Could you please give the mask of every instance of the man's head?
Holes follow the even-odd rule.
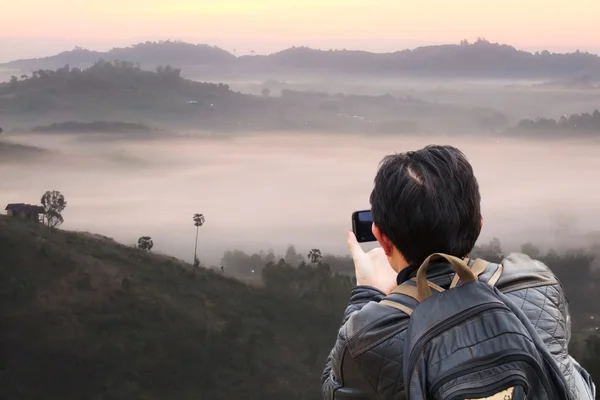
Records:
[[[373,232],[388,256],[392,265],[397,271],[407,265],[419,265],[432,253],[439,252],[460,257],[466,256],[473,248],[480,233],[482,224],[479,187],[471,166],[463,153],[454,147],[431,145],[419,150],[387,156],[382,160],[375,179],[375,185],[370,198],[373,221]]]

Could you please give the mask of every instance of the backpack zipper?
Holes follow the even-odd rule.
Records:
[[[449,393],[443,400],[463,400],[466,395],[481,399],[491,396],[506,388],[506,386],[510,384],[514,387],[518,386],[527,387],[527,381],[523,376],[516,379],[507,376],[492,384],[487,386],[485,390],[481,389],[478,390],[474,388],[468,389],[457,389]],[[507,370],[503,375],[514,372],[508,371]],[[515,385],[511,382],[517,383]]]
[[[460,313],[458,313],[445,320],[441,323],[435,326],[434,328],[427,331],[421,336],[417,340],[413,346],[413,349],[410,353],[408,365],[410,371],[412,367],[415,363],[423,348],[430,338],[434,337],[445,330],[454,323],[455,320],[461,320],[466,321],[479,312],[494,309],[510,310],[504,303],[492,302],[488,303],[480,304]],[[410,391],[407,387],[407,398],[410,398]]]
[[[520,353],[516,354],[512,353],[495,357],[488,357],[487,358],[471,364],[467,367],[458,366],[449,371],[445,377],[432,385],[431,393],[433,394],[437,392],[443,385],[456,378],[467,375],[479,369],[483,365],[490,363],[495,363],[504,364],[515,361],[524,361],[531,365],[539,376],[543,376],[541,373],[541,369],[538,364],[534,359],[525,353]],[[546,387],[546,382],[544,382],[544,386]]]

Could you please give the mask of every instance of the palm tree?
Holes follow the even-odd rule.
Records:
[[[195,246],[193,264],[194,266],[198,266],[199,264],[197,257],[197,247],[198,237],[199,227],[203,226],[205,222],[205,218],[203,214],[196,213],[193,217],[194,225],[197,228]]]
[[[322,254],[320,250],[321,249],[312,249],[308,254],[308,258],[312,264],[320,264],[323,258]]]

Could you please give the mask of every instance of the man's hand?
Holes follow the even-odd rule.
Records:
[[[393,270],[383,249],[379,247],[371,250],[365,253],[358,242],[353,232],[348,232],[348,246],[355,265],[355,270],[357,285],[371,286],[380,290],[387,295],[397,286],[397,273]]]

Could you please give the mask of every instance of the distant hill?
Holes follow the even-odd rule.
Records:
[[[25,162],[33,157],[38,157],[43,155],[48,154],[48,151],[37,147],[13,143],[4,140],[0,136],[0,164],[4,161],[8,161],[12,162],[17,161],[21,161]]]
[[[514,134],[518,133],[543,137],[558,136],[568,138],[578,134],[583,137],[596,138],[600,138],[600,111],[597,109],[590,113],[584,113],[572,114],[568,116],[564,115],[557,119],[541,117],[534,119],[523,119],[515,126],[507,131]]]
[[[203,83],[187,80],[180,76],[180,69],[169,66],[158,66],[155,71],[143,70],[131,62],[119,61],[98,61],[89,68],[83,69],[68,66],[52,70],[36,70],[30,76],[14,77],[8,82],[0,84],[0,117],[5,128],[24,129],[66,121],[76,121],[89,124],[98,121],[134,121],[163,129],[184,123],[202,129],[237,127],[240,120],[255,113],[264,116],[265,112],[256,109],[265,107],[263,99],[234,92],[225,84]],[[50,125],[49,130],[56,129]]]
[[[546,82],[539,84],[533,85],[534,88],[543,89],[555,89],[578,90],[600,90],[600,79],[595,79],[588,75],[583,75],[567,79],[563,79]]]
[[[26,71],[32,71],[40,69],[54,69],[68,65],[72,67],[88,68],[100,59],[104,59],[108,61],[119,60],[129,61],[135,64],[142,64],[146,67],[154,68],[159,65],[169,64],[177,66],[194,65],[198,66],[209,65],[222,65],[235,60],[235,56],[219,48],[201,44],[193,44],[176,41],[162,41],[160,42],[145,42],[122,48],[114,48],[106,52],[92,51],[77,47],[73,50],[60,53],[56,55],[42,58],[17,60],[1,65],[8,68],[15,68]]]
[[[66,64],[82,68],[88,67],[101,58],[110,61],[118,59],[141,64],[145,69],[168,63],[177,67],[199,67],[204,74],[218,76],[237,76],[256,75],[273,77],[292,74],[354,74],[367,76],[465,78],[550,78],[569,77],[585,74],[600,78],[600,59],[597,55],[579,51],[562,54],[545,51],[530,53],[505,44],[492,43],[480,38],[473,43],[469,43],[465,40],[455,45],[426,46],[389,53],[377,53],[349,50],[317,50],[305,47],[295,47],[268,55],[236,56],[216,47],[172,41],[140,43],[129,47],[113,49],[106,52],[96,52],[78,48],[49,57],[14,61],[0,66],[1,67],[31,71],[42,69],[55,69]]]
[[[66,121],[68,122],[54,123],[49,125],[39,126],[32,129],[33,132],[69,133],[84,133],[88,132],[97,133],[151,133],[157,131],[155,129],[143,124],[114,121],[95,121],[90,123],[74,121]]]
[[[125,61],[100,61],[85,69],[66,66],[53,70],[37,70],[30,75],[13,76],[9,82],[0,83],[0,116],[6,129],[25,131],[41,125],[43,131],[56,131],[64,127],[64,121],[76,121],[87,125],[65,126],[70,130],[84,128],[87,132],[98,121],[120,121],[147,125],[171,132],[178,129],[188,129],[218,131],[337,131],[371,133],[465,132],[497,130],[507,125],[507,118],[503,113],[484,107],[432,103],[409,97],[330,94],[322,92],[303,92],[283,89],[278,97],[266,92],[261,97],[232,91],[227,84],[202,83],[183,78],[180,69],[170,66],[159,66],[153,71],[144,70],[133,63]],[[100,128],[106,131],[112,128],[104,123]],[[122,130],[126,127],[114,125],[113,129]]]

